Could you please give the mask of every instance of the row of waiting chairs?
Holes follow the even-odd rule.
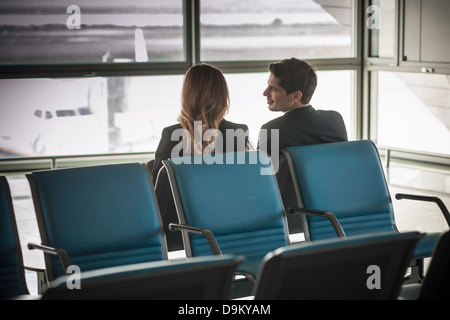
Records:
[[[243,153],[223,154],[224,159],[213,164],[188,165],[199,161],[192,159],[170,159],[164,163],[168,171],[179,217],[180,223],[171,225],[171,229],[182,230],[188,260],[180,262],[167,261],[167,247],[153,187],[146,167],[139,164],[125,164],[41,171],[27,175],[32,191],[42,244],[29,244],[29,248],[45,251],[46,275],[52,286],[44,292],[44,297],[64,297],[64,292],[73,297],[99,297],[100,292],[109,292],[114,299],[112,285],[131,289],[118,292],[128,292],[132,298],[171,298],[185,298],[174,293],[189,292],[178,288],[194,286],[193,280],[198,281],[197,288],[211,286],[208,294],[189,295],[188,299],[203,298],[218,299],[228,297],[228,289],[233,287],[232,276],[234,272],[245,274],[254,283],[253,294],[256,299],[294,298],[373,298],[392,299],[398,296],[403,275],[412,257],[419,258],[416,253],[427,236],[416,233],[400,234],[396,229],[388,230],[381,229],[352,232],[333,206],[314,207],[297,183],[296,188],[302,196],[300,206],[289,211],[315,216],[305,220],[305,234],[312,243],[290,246],[284,211],[274,176],[261,173],[270,169],[270,162],[261,151],[251,151]],[[315,154],[314,148],[321,146],[331,162],[346,164],[345,155],[351,150],[361,157],[353,162],[370,162],[370,156],[360,154],[366,149],[376,150],[369,141],[361,141],[304,147],[305,154]],[[343,211],[341,203],[356,202],[341,195],[348,185],[348,179],[336,180],[327,174],[320,179],[319,197],[327,198],[325,183],[331,181],[335,186],[338,208]],[[350,268],[369,264],[380,267],[383,277],[382,290],[369,290],[363,277],[369,277],[366,270]],[[67,290],[65,283],[67,267],[75,265],[83,271],[82,290]],[[327,229],[330,217],[335,235],[316,239],[312,236],[315,224]],[[206,278],[204,268],[221,269],[220,284]],[[159,288],[152,294],[137,290],[132,281],[144,282],[151,281],[144,288]],[[332,171],[327,163],[316,161],[316,165],[305,171]],[[325,273],[326,285],[312,274],[321,268]],[[307,188],[316,181],[301,178]],[[438,237],[434,235],[432,248],[428,256],[432,255]],[[353,207],[348,214],[356,217],[359,213]],[[369,180],[374,180],[355,171],[354,175]],[[378,198],[377,194],[368,192],[367,199]],[[222,289],[216,295],[211,291],[213,287]],[[315,285],[303,286],[309,281],[314,281]],[[164,278],[163,268],[171,275]],[[356,221],[356,224],[367,225],[367,222]],[[393,213],[383,213],[393,219]],[[2,293],[17,293],[2,289]],[[336,158],[329,150],[339,153]],[[291,167],[295,162],[291,155]],[[350,163],[351,169],[355,169],[354,163]],[[355,198],[364,198],[356,193]]]
[[[307,241],[332,238],[344,234],[348,236],[380,232],[399,232],[397,227],[390,193],[376,146],[370,140],[345,142],[289,148],[283,152],[288,164],[292,177],[298,208],[290,208],[291,213],[300,211],[303,222],[305,237]],[[424,259],[430,257],[441,234],[437,233],[428,233],[418,244],[411,262],[411,273],[408,283],[420,283],[424,277]],[[450,214],[442,200],[436,197],[422,196],[400,193],[395,196],[397,200],[406,199],[421,201],[432,202],[438,205],[448,226],[450,226]],[[339,223],[332,224],[333,219],[337,219]]]

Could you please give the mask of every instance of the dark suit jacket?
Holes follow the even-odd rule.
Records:
[[[155,160],[151,172],[154,182],[156,182],[158,172],[162,166],[162,160],[168,160],[172,155],[172,151],[175,146],[180,142],[178,141],[171,141],[172,133],[178,129],[182,129],[181,124],[176,124],[171,126],[164,128],[162,132],[162,136],[155,154]],[[219,125],[219,129],[222,134],[223,138],[223,152],[226,152],[227,138],[226,130],[229,129],[233,130],[242,129],[246,133],[244,151],[247,146],[248,142],[248,126],[244,124],[237,124],[226,120],[222,120]],[[234,144],[234,150],[227,150],[231,152],[240,150],[241,149],[236,138]]]
[[[267,129],[267,135],[260,133],[258,144],[259,148],[264,149],[265,144],[265,139],[267,139],[267,152],[271,155],[271,138],[270,129],[279,129],[279,150],[283,149],[287,147],[294,146],[315,144],[331,142],[346,141],[348,140],[346,128],[342,117],[337,111],[330,111],[316,110],[311,106],[307,106],[301,108],[295,109],[288,112],[283,115],[264,124],[261,129]]]
[[[286,159],[281,155],[281,150],[287,147],[344,141],[348,140],[346,128],[342,117],[337,111],[330,111],[316,110],[311,106],[307,106],[287,112],[283,115],[264,124],[261,129],[267,129],[267,135],[261,130],[257,146],[271,155],[271,129],[279,129],[279,165],[277,175],[277,179],[284,206],[286,210],[290,207],[298,206],[293,188],[289,170]],[[297,233],[303,231],[299,216],[287,216],[290,233]]]
[[[165,230],[167,243],[169,251],[179,250],[184,249],[180,232],[175,232],[168,230],[168,223],[178,223],[178,219],[166,170],[162,170],[162,160],[168,160],[172,155],[172,149],[180,142],[176,141],[171,141],[172,133],[177,129],[182,129],[181,124],[177,124],[164,128],[162,132],[162,136],[155,155],[155,159],[148,163],[149,167],[155,186],[155,191],[163,222],[163,226]],[[219,129],[222,134],[223,140],[223,152],[243,151],[247,148],[248,142],[248,126],[243,124],[238,124],[224,120],[219,124]],[[226,150],[227,140],[226,130],[229,129],[235,130],[242,129],[246,134],[245,143],[242,147],[238,142],[238,138],[235,138],[233,150]]]

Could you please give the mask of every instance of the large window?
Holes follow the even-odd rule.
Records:
[[[213,0],[202,0],[200,20],[201,24],[201,60],[207,61],[228,60],[275,60],[293,56],[305,59],[336,58],[354,57],[353,16],[353,0],[344,0],[337,3],[318,0],[300,0],[296,1],[284,0],[248,0],[244,1],[236,0],[217,1]]]
[[[381,71],[375,73],[374,77],[378,84],[378,109],[378,143],[383,146],[448,155],[450,156],[450,76],[434,74],[421,74]]]
[[[150,1],[140,0],[129,2],[108,0],[104,1],[79,0],[75,1],[30,0],[0,1],[0,64],[11,64],[102,63],[181,61],[186,60],[184,49],[183,0],[154,0]]]
[[[246,1],[228,0],[138,0],[127,3],[119,0],[91,1],[18,0],[14,1],[0,1],[0,65],[2,69],[0,84],[0,157],[19,157],[87,155],[144,152],[153,152],[157,148],[163,127],[176,123],[181,108],[181,90],[184,74],[189,66],[204,60],[220,66],[227,78],[231,97],[231,109],[226,119],[249,125],[251,140],[256,144],[259,130],[264,123],[282,114],[269,112],[262,94],[267,84],[267,67],[269,62],[292,57],[308,60],[319,69],[325,65],[325,70],[319,71],[319,84],[311,104],[317,109],[338,110],[344,118],[350,138],[357,138],[355,83],[358,57],[355,15],[358,1],[352,0],[332,1],[324,0],[273,1],[250,0]]]

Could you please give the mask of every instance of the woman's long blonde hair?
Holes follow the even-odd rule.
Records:
[[[210,141],[203,141],[203,135],[207,129],[218,129],[220,123],[229,109],[230,101],[227,83],[224,76],[221,71],[217,68],[208,64],[203,63],[192,66],[186,73],[182,90],[182,106],[181,113],[178,119],[181,125],[190,135],[190,144],[185,141],[187,147],[189,147],[191,154],[201,154],[207,146],[211,145],[213,151],[215,140],[214,136]],[[194,140],[195,135],[194,129],[198,127],[197,136],[202,137],[199,142]],[[195,121],[201,121],[201,126],[194,126]]]

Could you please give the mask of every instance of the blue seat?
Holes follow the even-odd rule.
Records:
[[[422,283],[418,284],[405,284],[402,288],[399,298],[406,300],[450,300],[450,239],[450,231],[447,231],[441,235],[438,241],[434,251],[425,277]]]
[[[163,163],[168,172],[180,224],[170,224],[171,230],[182,230],[185,247],[187,256],[196,256],[228,254],[242,255],[246,260],[238,267],[237,271],[247,276],[249,280],[254,281],[260,262],[267,253],[280,247],[288,245],[289,241],[284,211],[280,198],[278,187],[269,161],[265,153],[258,151],[235,152],[216,155],[216,162],[206,161],[199,156],[169,159]]]
[[[74,279],[69,281],[71,287],[68,286],[68,278],[62,277],[53,281],[48,290],[43,293],[42,300],[49,300],[130,300],[219,300],[227,299],[236,267],[242,260],[237,257],[228,255],[221,257],[211,257],[193,258],[189,260],[149,262],[85,272],[79,280],[78,285]]]
[[[159,213],[148,171],[143,165],[136,163],[126,163],[85,167],[37,171],[27,175],[31,188],[42,244],[29,244],[28,248],[43,250],[49,282],[64,275],[69,265],[77,265],[82,272],[116,266],[163,260],[167,258],[167,251]]]
[[[394,216],[392,201],[379,157],[377,149],[371,141],[363,140],[293,147],[288,148],[282,151],[287,158],[291,173],[298,203],[298,208],[290,208],[290,213],[297,212],[301,213],[306,240],[311,241],[332,238],[338,236],[348,236],[366,234],[377,232],[398,232]],[[411,281],[416,282],[423,278],[423,258],[431,256],[439,234],[428,234],[418,245],[414,255],[413,272]],[[421,197],[399,194],[399,198],[408,197],[423,201]],[[450,222],[448,210],[441,204],[445,218]],[[339,223],[331,224],[327,217],[336,218]],[[426,198],[430,201],[437,198]]]
[[[9,185],[6,177],[0,175],[0,281],[0,299],[11,299],[23,295],[28,295],[29,293],[26,283],[25,276],[22,253],[17,228]]]
[[[261,265],[254,291],[255,300],[389,300],[397,299],[403,282],[403,278],[416,245],[419,240],[423,235],[415,232],[401,234],[391,232],[329,239],[303,243],[279,249],[267,255]]]

